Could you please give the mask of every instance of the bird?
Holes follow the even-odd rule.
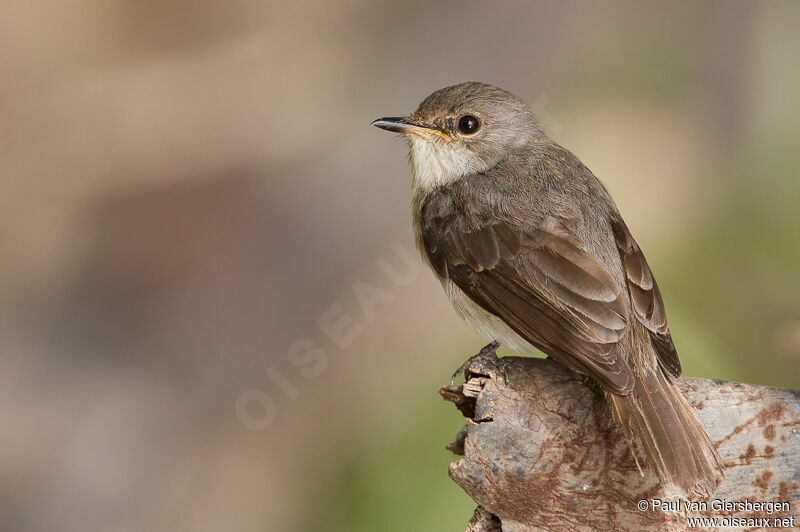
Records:
[[[499,345],[520,353],[540,352],[598,384],[610,405],[613,418],[643,450],[646,463],[654,469],[665,492],[693,499],[712,497],[725,475],[720,458],[705,430],[674,382],[682,370],[667,320],[663,299],[648,262],[603,183],[571,152],[546,136],[529,104],[505,90],[482,82],[464,82],[432,92],[411,115],[378,118],[371,125],[403,135],[408,140],[412,175],[412,219],[415,244],[442,286],[457,314],[490,343],[479,354],[496,358]]]

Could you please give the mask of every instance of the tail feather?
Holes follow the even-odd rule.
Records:
[[[627,396],[611,395],[615,412],[620,422],[632,436],[642,444],[647,456],[647,461],[656,471],[664,488],[674,486],[681,490],[682,494],[690,498],[709,498],[716,491],[725,473],[716,449],[680,391],[661,370],[657,369],[635,377],[634,390]]]

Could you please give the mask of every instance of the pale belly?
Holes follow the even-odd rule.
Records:
[[[441,280],[446,294],[457,313],[463,319],[479,334],[490,341],[497,341],[502,345],[507,348],[520,353],[529,353],[535,350],[533,346],[514,331],[499,318],[491,314],[472,301],[458,286],[450,280]]]
[[[520,353],[530,353],[536,351],[535,347],[520,336],[499,318],[488,312],[475,303],[451,280],[440,277],[436,271],[431,268],[434,274],[441,283],[447,296],[458,315],[480,335],[490,341],[496,341],[507,348]],[[413,229],[417,248],[420,253],[424,263],[430,267],[430,263],[424,248],[423,240],[420,228],[420,216],[419,211],[423,196],[420,192],[416,192],[414,203]]]

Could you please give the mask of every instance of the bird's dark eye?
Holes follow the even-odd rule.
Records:
[[[472,115],[465,115],[460,117],[458,121],[458,130],[462,133],[466,135],[470,135],[476,133],[480,128],[480,122],[478,118]]]

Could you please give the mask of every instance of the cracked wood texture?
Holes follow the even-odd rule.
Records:
[[[681,378],[677,382],[716,445],[726,468],[726,478],[712,500],[764,502],[787,501],[790,507],[769,513],[763,510],[727,511],[712,508],[674,512],[638,508],[639,501],[663,498],[656,477],[642,462],[643,476],[638,470],[627,436],[613,424],[610,408],[601,392],[587,384],[581,377],[548,359],[506,357],[506,375],[498,374],[494,367],[469,367],[465,385],[443,387],[439,393],[457,406],[467,419],[465,428],[447,448],[464,457],[450,465],[450,475],[479,505],[466,530],[471,532],[549,530],[688,530],[688,517],[795,518],[796,527],[800,522],[800,392],[709,379]]]

